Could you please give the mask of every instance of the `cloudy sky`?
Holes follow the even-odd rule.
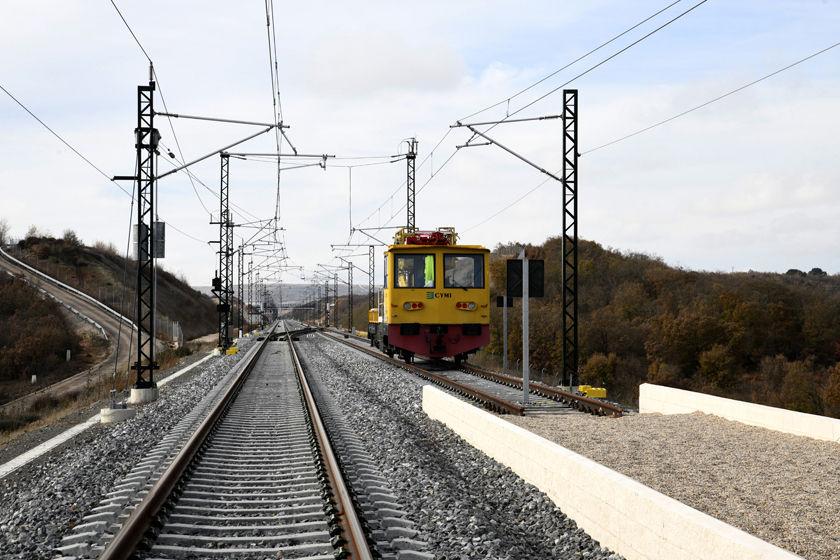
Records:
[[[489,246],[516,241],[538,243],[561,233],[560,185],[494,145],[459,149],[470,132],[449,126],[491,105],[500,104],[464,122],[498,120],[556,89],[699,3],[681,1],[604,48],[521,94],[514,95],[668,6],[672,1],[429,1],[417,4],[370,1],[283,2],[273,1],[280,100],[289,138],[300,153],[335,155],[324,170],[313,166],[282,172],[279,183],[280,223],[290,266],[302,266],[307,280],[318,265],[336,263],[331,245],[369,242],[360,232],[350,238],[350,228],[374,228],[405,224],[405,163],[374,158],[406,152],[404,138],[417,137],[417,226],[454,226],[465,243]],[[680,114],[840,42],[840,7],[837,0],[710,0],[567,86],[580,90],[580,237],[622,250],[657,254],[671,264],[699,270],[784,270],[820,268],[840,274],[840,163],[837,136],[840,125],[840,46],[722,100],[646,132],[599,149],[603,145]],[[137,86],[148,81],[148,61],[110,2],[6,1],[0,27],[0,85],[108,176],[133,173]],[[265,2],[119,1],[118,7],[154,63],[159,89],[171,113],[263,122],[274,119]],[[126,247],[131,199],[61,142],[0,90],[0,215],[20,237],[32,224],[58,235],[71,228],[89,245],[98,240]],[[209,213],[218,218],[219,156],[193,166],[196,182],[180,172],[159,181],[159,217],[168,223],[166,269],[184,272],[193,284],[206,286],[218,265],[210,240],[219,238]],[[237,224],[274,216],[278,187],[276,163],[232,159],[229,187]],[[157,118],[165,148],[190,161],[258,131],[255,127],[174,119]],[[501,125],[489,135],[549,171],[561,168],[561,124],[555,120]],[[563,100],[559,91],[524,109],[517,118],[560,114]],[[243,152],[275,152],[275,136],[269,133],[240,146]],[[253,233],[244,227],[237,229],[236,243]],[[286,271],[283,281],[299,281],[300,272]],[[394,230],[368,231],[386,241]],[[167,157],[161,157],[161,171],[172,168]]]

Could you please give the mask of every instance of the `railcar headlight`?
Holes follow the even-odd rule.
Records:
[[[471,302],[468,304],[468,308],[471,310],[474,310],[475,308],[475,303]]]
[[[404,309],[409,310],[411,309],[411,303],[407,302],[403,305]]]

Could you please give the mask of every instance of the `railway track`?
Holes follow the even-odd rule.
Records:
[[[520,379],[489,371],[465,364],[456,365],[447,361],[437,363],[442,365],[422,367],[391,358],[369,347],[367,339],[350,335],[339,336],[333,333],[322,331],[325,336],[352,347],[409,370],[426,379],[482,404],[495,412],[517,415],[539,412],[545,412],[557,407],[550,404],[556,403],[570,409],[601,416],[621,417],[623,413],[621,407],[567,392],[540,384],[532,383],[528,386],[530,393],[543,398],[542,402],[535,406],[522,406],[513,401],[521,394],[523,383]],[[520,390],[514,394],[488,387],[478,388],[475,383],[457,381],[440,373],[462,371],[499,385]],[[357,344],[349,339],[365,341],[366,345]]]
[[[358,517],[325,428],[288,333],[274,331],[267,336],[235,382],[202,423],[102,553],[101,559],[128,558],[139,553],[147,558],[226,557],[246,558],[285,557],[320,559],[347,558],[372,559],[363,527]],[[285,335],[286,341],[278,340],[278,335]]]

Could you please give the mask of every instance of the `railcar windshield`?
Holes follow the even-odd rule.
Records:
[[[394,259],[395,269],[395,288],[412,288],[435,287],[434,259],[434,255],[430,254],[397,254]]]
[[[444,256],[444,288],[484,288],[484,255],[458,255],[448,254]]]

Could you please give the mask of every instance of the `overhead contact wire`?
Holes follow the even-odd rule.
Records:
[[[708,1],[709,0],[701,0],[700,2],[684,12],[622,49],[595,65],[571,79],[506,116],[497,123],[488,128],[483,132],[488,132],[503,122],[528,108],[565,87],[571,83],[588,74],[653,35],[686,15]]]
[[[126,194],[133,198],[133,195],[127,191],[116,182],[66,141],[24,105],[0,84],[0,87],[7,95],[36,120],[49,131],[65,145],[88,164],[106,178],[110,182],[114,184]]]
[[[683,0],[677,0],[647,18],[585,54],[552,73],[515,94],[501,101],[469,115],[459,120],[465,120],[510,101],[511,100],[526,92],[587,57],[613,42],[669,9],[678,3]]]
[[[796,66],[808,60],[826,52],[840,45],[840,42],[835,44],[763,77],[738,88],[702,104],[660,122],[618,139],[581,153],[581,155],[587,154],[640,134],[681,117],[725,98],[745,89]]]

